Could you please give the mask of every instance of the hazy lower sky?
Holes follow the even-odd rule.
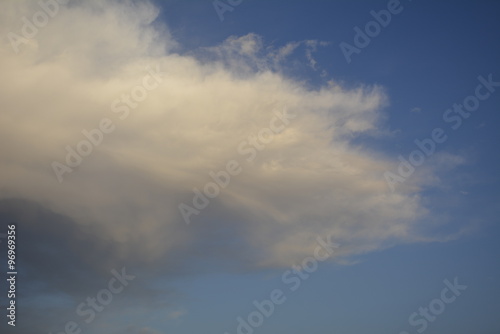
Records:
[[[409,334],[420,333],[499,334],[496,312],[500,309],[499,181],[500,63],[500,2],[492,1],[386,0],[382,1],[138,0],[5,0],[0,2],[0,103],[0,223],[2,333],[131,334],[272,334],[276,333]],[[16,297],[9,296],[7,257],[9,225],[16,225]],[[15,327],[8,316],[10,301],[15,300]]]

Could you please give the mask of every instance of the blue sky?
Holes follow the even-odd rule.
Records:
[[[59,3],[33,36],[23,36],[23,17],[31,21],[43,8],[29,1],[6,1],[0,5],[0,30],[3,36],[0,67],[5,75],[0,93],[5,109],[1,114],[0,203],[1,234],[15,221],[18,232],[18,315],[16,327],[1,323],[8,333],[62,332],[68,322],[75,321],[83,333],[141,334],[242,333],[345,333],[464,333],[497,334],[500,328],[494,312],[500,309],[499,223],[498,214],[500,161],[498,157],[500,90],[500,4],[495,1],[264,1],[252,0],[234,1],[221,21],[212,1],[90,1]],[[90,296],[98,296],[122,267],[134,278],[88,324],[75,309]],[[424,159],[403,182],[387,182],[387,173],[398,176],[399,156],[409,161],[417,141],[429,140],[437,128],[446,136]],[[344,42],[356,47],[355,32],[374,19],[371,11],[388,13],[388,8],[398,8],[388,24],[347,60],[340,46]],[[257,326],[248,325],[256,301],[271,300],[272,291],[280,291],[285,299]],[[292,269],[307,259],[317,264],[295,290],[289,278],[298,276]],[[210,198],[205,187],[214,179],[208,172],[224,173],[231,179]],[[319,237],[339,244],[323,262],[315,258]],[[453,129],[458,113],[446,110],[473,100],[479,104]],[[264,130],[273,138],[254,149],[256,158],[247,160],[252,137]],[[467,286],[457,293],[453,301],[445,304],[442,291],[454,283]],[[441,307],[431,322],[419,313],[421,307]],[[91,149],[87,155],[79,151],[87,138]],[[75,150],[77,162],[68,161],[69,150]],[[246,330],[239,328],[239,316],[246,322]],[[2,260],[7,250],[1,242]],[[8,304],[2,296],[2,310]]]

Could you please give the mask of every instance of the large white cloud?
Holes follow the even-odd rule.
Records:
[[[216,256],[226,249],[237,250],[242,243],[240,256],[259,266],[282,266],[313,253],[316,235],[330,235],[343,245],[338,253],[346,255],[378,249],[394,243],[414,240],[413,226],[425,212],[418,195],[407,191],[390,192],[382,174],[394,166],[394,161],[351,142],[360,134],[374,134],[380,129],[381,112],[389,101],[381,87],[372,86],[345,89],[333,81],[318,90],[284,75],[279,69],[298,44],[291,43],[278,50],[269,51],[259,36],[232,37],[221,45],[203,50],[205,56],[182,55],[166,28],[153,22],[159,11],[146,2],[87,1],[61,5],[59,11],[34,37],[19,45],[19,53],[15,52],[7,38],[0,49],[0,99],[3,105],[0,115],[0,186],[2,198],[21,198],[37,202],[99,232],[101,238],[116,246],[118,258],[140,258],[147,261],[174,256],[181,250],[197,256],[191,249],[202,243],[218,250],[208,254]],[[230,159],[238,161],[244,170],[187,226],[177,208],[181,201],[190,204],[195,186],[200,189],[211,180],[208,172],[222,170]],[[74,148],[84,137],[81,131],[95,129],[103,118],[111,119],[115,127],[82,163],[59,183],[52,168],[53,161],[64,163],[67,145]],[[250,162],[237,149],[250,136],[269,126],[274,112],[285,109],[296,117]],[[29,19],[41,8],[33,1],[3,1],[0,5],[0,31],[4,37],[10,32],[21,33],[23,15]],[[142,83],[148,72],[147,68],[163,72],[160,86],[148,92],[148,97],[121,120],[122,112],[113,112],[113,103]]]

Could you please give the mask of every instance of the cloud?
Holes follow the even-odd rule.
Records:
[[[305,45],[307,66],[320,68],[312,53],[325,43],[313,41],[292,42],[282,47],[268,47],[258,34],[230,37],[224,42],[209,48],[179,53],[180,42],[173,39],[167,28],[156,21],[159,10],[147,1],[84,1],[61,5],[58,13],[32,38],[21,44],[16,54],[7,38],[0,49],[0,68],[4,79],[0,83],[3,111],[0,115],[0,213],[6,220],[19,222],[29,245],[26,250],[27,277],[33,284],[33,295],[60,294],[59,307],[73,311],[75,304],[102,288],[111,268],[134,268],[143,282],[153,282],[156,275],[169,278],[196,272],[198,263],[229,264],[227,270],[242,271],[285,267],[313,253],[317,235],[331,235],[341,246],[334,260],[347,262],[352,255],[378,250],[403,242],[428,240],[422,233],[422,222],[428,213],[419,193],[421,187],[436,180],[434,165],[422,170],[394,193],[389,190],[382,173],[394,167],[396,159],[358,144],[355,138],[384,132],[383,111],[390,101],[383,88],[372,84],[347,89],[333,79],[321,87],[311,88],[305,81],[285,75],[287,67],[295,67],[294,50]],[[177,209],[180,203],[192,204],[193,191],[211,181],[210,172],[222,171],[229,160],[237,160],[243,169],[188,227]],[[115,127],[92,152],[59,183],[51,165],[55,161],[66,163],[67,145],[74,149],[85,137],[82,131],[96,129],[103,118],[109,118]],[[285,110],[295,116],[250,162],[248,153],[239,154],[238,146],[268,126],[275,112]],[[21,34],[23,16],[30,18],[41,8],[30,0],[0,3],[0,33],[5,36],[10,32]],[[154,308],[168,308],[175,293],[137,284],[126,291],[145,315]],[[163,72],[160,85],[134,108],[120,100],[143,83],[149,67]],[[445,154],[434,157],[451,168],[460,162],[457,157]],[[127,333],[157,333],[153,330],[130,327]],[[171,319],[182,316],[182,311],[170,313]],[[116,305],[130,307],[125,300]],[[125,108],[130,114],[123,118]]]
[[[173,277],[195,271],[198,263],[234,264],[226,268],[238,271],[285,267],[313,253],[317,235],[331,235],[340,245],[336,260],[406,242],[427,240],[419,228],[428,211],[419,195],[420,188],[435,179],[433,166],[425,169],[393,193],[389,191],[382,173],[394,167],[395,159],[354,142],[357,137],[383,131],[383,111],[390,101],[383,88],[372,84],[347,89],[333,79],[322,87],[312,88],[304,81],[285,75],[284,69],[296,63],[292,55],[299,46],[306,45],[306,59],[313,70],[320,67],[311,54],[322,44],[314,41],[292,42],[282,47],[270,47],[256,34],[234,37],[209,48],[182,53],[166,27],[155,22],[159,9],[145,1],[85,1],[62,6],[57,14],[15,53],[7,39],[0,49],[0,68],[4,79],[0,83],[0,98],[4,103],[0,119],[0,210],[1,215],[19,223],[30,245],[26,257],[27,277],[33,284],[33,295],[62,294],[54,303],[72,312],[77,302],[101,289],[110,269],[126,265],[140,273],[142,282],[154,280],[154,275]],[[211,181],[209,173],[223,170],[229,160],[237,160],[243,169],[189,226],[184,223],[177,206],[192,201],[193,191]],[[65,163],[67,145],[74,149],[85,138],[81,131],[96,129],[103,118],[109,118],[115,127],[92,152],[59,183],[52,168],[53,161]],[[275,112],[285,109],[296,117],[249,162],[249,155],[238,153],[238,146],[268,126]],[[0,8],[0,33],[21,32],[23,16],[30,17],[41,8],[32,1],[1,2]],[[113,104],[142,83],[150,68],[158,68],[164,73],[159,86],[134,108],[128,106],[129,116],[121,120],[126,104]],[[127,291],[146,314],[150,308],[172,306],[162,302],[172,291],[159,291],[142,284]],[[461,162],[451,155],[435,155],[440,163],[453,166]],[[125,333],[157,333],[149,328],[130,327]],[[169,314],[171,320],[183,316],[182,309]],[[79,292],[83,284],[88,290]]]
[[[426,213],[417,194],[408,192],[389,193],[382,174],[393,165],[393,160],[352,143],[356,136],[379,130],[382,111],[389,101],[381,86],[363,86],[347,89],[332,80],[325,86],[314,89],[273,69],[274,55],[283,60],[293,46],[274,52],[265,52],[262,39],[254,34],[229,39],[209,51],[216,55],[212,60],[175,53],[177,45],[164,27],[160,29],[154,23],[158,11],[151,3],[131,1],[74,3],[63,8],[19,54],[15,54],[6,41],[0,52],[0,66],[5,79],[0,84],[0,97],[4,103],[0,129],[2,157],[0,164],[2,199],[17,198],[34,202],[68,218],[68,224],[88,229],[106,241],[113,250],[106,261],[143,261],[150,263],[173,256],[180,250],[193,257],[206,237],[213,238],[206,256],[217,256],[222,250],[235,248],[231,240],[238,239],[249,253],[235,253],[234,258],[243,257],[256,267],[289,265],[295,258],[310,254],[316,236],[330,234],[347,245],[342,250],[348,255],[386,247],[387,241],[412,241],[412,225]],[[233,159],[240,161],[243,170],[197,219],[196,223],[188,227],[183,223],[177,204],[191,199],[193,189],[210,181],[209,172],[223,169],[226,162]],[[59,184],[51,167],[53,161],[64,163],[67,145],[74,148],[84,137],[81,131],[96,128],[103,117],[111,119],[117,128]],[[268,125],[273,111],[284,109],[297,116],[251,163],[237,151],[238,144]],[[111,104],[142,82],[148,66],[165,71],[161,84],[122,121]],[[29,17],[35,8],[26,1],[2,3],[2,21],[5,16]],[[2,23],[1,33],[20,27]]]
[[[177,310],[175,311],[169,312],[168,317],[170,319],[178,319],[186,315],[187,313],[187,311],[182,309],[181,310]]]

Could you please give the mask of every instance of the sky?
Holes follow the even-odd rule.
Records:
[[[375,0],[371,1],[235,0],[84,0],[0,1],[0,103],[0,236],[2,333],[105,334],[234,334],[315,333],[372,334],[457,333],[498,334],[500,329],[495,311],[500,310],[499,180],[500,68],[500,2],[492,1]]]

